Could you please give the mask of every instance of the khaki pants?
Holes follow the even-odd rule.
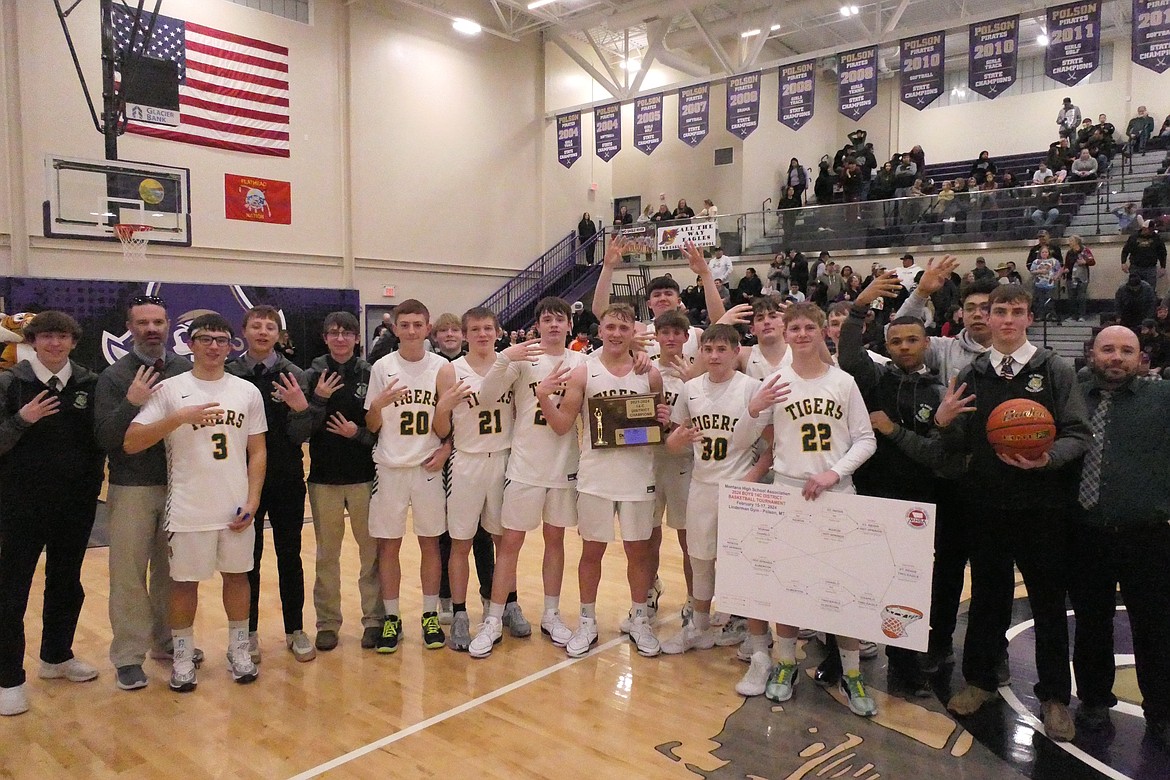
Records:
[[[170,647],[171,635],[168,617],[170,582],[167,537],[164,529],[167,488],[163,486],[127,486],[110,484],[108,492],[110,537],[109,550],[109,571],[110,581],[109,616],[113,635],[109,655],[111,663],[116,667],[142,664],[148,650],[165,651]]]
[[[345,485],[307,484],[316,541],[316,574],[313,592],[317,630],[338,630],[342,624],[340,559],[345,527],[345,515],[348,508],[352,534],[358,547],[360,566],[358,585],[363,613],[362,622],[364,627],[381,626],[384,616],[378,579],[376,542],[369,535],[369,508],[372,482]]]

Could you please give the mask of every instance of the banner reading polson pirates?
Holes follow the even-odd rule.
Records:
[[[756,72],[729,78],[726,84],[726,127],[729,132],[741,139],[745,139],[758,127],[760,96],[760,72]]]
[[[691,242],[697,247],[711,247],[716,245],[717,239],[717,226],[715,222],[706,221],[698,223],[679,224],[657,228],[657,242],[659,251],[682,249],[687,241]]]
[[[1047,30],[1049,41],[1045,54],[1045,70],[1048,77],[1068,86],[1075,85],[1096,70],[1100,61],[1101,2],[1096,0],[1087,2],[1074,2],[1048,8],[1046,12]]]
[[[1132,34],[1131,57],[1133,62],[1159,73],[1165,72],[1170,66],[1170,0],[1132,0]]]
[[[639,98],[635,101],[634,118],[634,142],[636,147],[648,156],[662,142],[662,112],[663,94],[658,94]]]
[[[814,110],[815,82],[815,60],[808,60],[781,66],[779,70],[778,121],[796,132],[813,117]]]
[[[707,136],[709,129],[709,98],[710,84],[704,84],[691,87],[683,88],[678,91],[678,138],[689,146],[696,147]]]
[[[599,106],[594,109],[595,139],[595,151],[598,157],[608,162],[620,151],[622,142],[621,127],[621,103],[614,103],[603,106]]]
[[[839,57],[839,113],[856,122],[877,104],[877,47],[869,47],[842,53]]]
[[[567,168],[571,168],[574,163],[581,157],[581,115],[579,111],[556,116],[558,155],[558,162]]]
[[[1011,87],[1016,82],[1019,16],[1015,15],[969,25],[969,89],[992,100]]]
[[[902,39],[900,43],[901,97],[902,102],[918,110],[923,110],[942,93],[944,81],[945,59],[945,31],[940,31],[911,38]]]

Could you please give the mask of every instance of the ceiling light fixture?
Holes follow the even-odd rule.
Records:
[[[479,35],[482,31],[482,27],[477,22],[462,18],[455,18],[452,24],[453,29],[462,34],[467,35]]]
[[[621,68],[629,72],[638,72],[642,66],[640,60],[630,59],[629,60],[625,60],[620,63]]]
[[[762,31],[758,28],[754,29],[748,30],[741,33],[741,38],[747,39],[759,35]]]
[[[773,31],[777,31],[782,28],[780,24],[774,24],[770,27],[770,31],[775,32]]]
[[[857,5],[843,5],[840,9],[841,16],[846,18],[857,15],[861,12]]]

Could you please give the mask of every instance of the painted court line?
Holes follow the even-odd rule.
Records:
[[[294,776],[289,780],[309,780],[361,757],[474,708],[608,650],[630,640],[626,635],[620,636],[595,648],[588,654],[580,658],[569,658],[514,682],[410,726]]]

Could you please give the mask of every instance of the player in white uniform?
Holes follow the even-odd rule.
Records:
[[[451,461],[447,506],[447,523],[452,545],[449,566],[453,613],[451,633],[448,644],[453,650],[466,651],[471,640],[466,601],[469,573],[468,555],[480,524],[498,542],[502,529],[501,520],[506,470],[514,419],[512,388],[490,397],[483,393],[484,378],[496,361],[495,343],[500,331],[496,315],[487,308],[473,308],[462,315],[462,333],[466,335],[470,352],[442,369],[438,377],[439,399],[436,412],[435,432],[443,438],[453,433],[454,450]]]
[[[770,296],[761,296],[751,302],[751,331],[758,342],[747,350],[739,350],[739,370],[756,380],[763,380],[779,370],[792,365],[792,354],[784,340],[783,308],[777,300]]]
[[[384,654],[396,652],[401,636],[399,598],[401,579],[400,552],[409,507],[421,554],[421,579],[423,599],[422,632],[424,645],[429,649],[443,648],[446,639],[437,619],[440,579],[439,537],[446,529],[445,492],[441,470],[451,450],[450,443],[441,442],[435,431],[438,372],[449,364],[445,358],[426,350],[424,344],[430,328],[429,310],[420,302],[411,298],[394,308],[394,331],[399,340],[399,349],[373,364],[365,403],[367,428],[379,438],[372,455],[376,465],[376,476],[371,499],[369,524],[371,536],[377,540],[380,583],[386,618],[375,650]]]
[[[511,389],[514,397],[515,419],[503,498],[502,536],[499,543],[491,598],[486,619],[469,646],[469,654],[476,658],[486,658],[501,639],[505,624],[517,636],[509,615],[508,593],[515,590],[518,559],[527,532],[543,528],[544,552],[542,567],[544,602],[540,629],[557,646],[565,646],[572,634],[560,616],[559,603],[564,571],[564,529],[577,526],[576,489],[579,456],[575,433],[558,434],[548,425],[535,392],[540,382],[559,368],[569,370],[585,363],[586,356],[564,348],[572,316],[568,302],[550,296],[538,302],[535,312],[540,338],[514,345],[501,352],[482,383],[481,395],[498,397]]]
[[[770,458],[756,459],[753,447],[734,446],[732,437],[736,422],[746,414],[748,404],[760,386],[759,380],[738,372],[739,333],[731,325],[717,324],[707,329],[702,336],[702,350],[708,370],[706,375],[689,380],[672,411],[672,423],[678,426],[667,439],[667,450],[693,452],[694,466],[688,496],[686,542],[692,567],[694,608],[693,619],[685,622],[679,634],[662,642],[663,653],[679,654],[691,649],[710,649],[717,640],[711,628],[711,603],[714,591],[719,485],[722,481],[743,479],[755,482],[770,465]]]
[[[234,335],[230,325],[216,313],[199,316],[190,325],[190,346],[194,359],[193,370],[161,382],[126,431],[123,448],[131,456],[165,440],[168,460],[168,490],[165,525],[168,535],[171,580],[170,616],[173,642],[173,664],[170,688],[183,693],[196,689],[193,625],[198,603],[198,583],[221,571],[229,632],[227,660],[235,682],[250,683],[259,675],[248,650],[248,620],[251,594],[246,573],[252,569],[255,534],[253,519],[260,502],[266,466],[265,434],[267,427],[261,393],[250,382],[225,374],[224,367]]]
[[[792,367],[778,372],[766,381],[749,404],[748,412],[735,427],[733,443],[748,447],[767,428],[772,428],[774,482],[800,487],[805,500],[814,500],[826,490],[853,492],[851,474],[876,451],[876,441],[865,404],[853,378],[835,366],[826,366],[818,353],[824,342],[824,314],[814,304],[793,304],[785,311],[785,338],[793,354]],[[772,668],[765,621],[751,619],[747,642],[753,642],[750,668],[736,688],[742,696],[765,694],[775,702],[790,699],[797,677],[796,656],[797,626],[776,625],[780,662]],[[858,640],[838,636],[842,666],[841,689],[855,714],[869,716],[876,713],[876,703],[867,693],[861,675]]]
[[[601,575],[601,562],[609,542],[614,541],[614,518],[618,518],[627,560],[627,575],[631,596],[629,636],[642,656],[655,656],[661,648],[648,619],[646,597],[652,581],[650,541],[653,527],[654,487],[653,457],[641,447],[594,448],[592,435],[582,436],[580,468],[578,480],[578,528],[583,542],[578,572],[582,614],[578,628],[565,647],[570,657],[583,657],[597,640],[596,597]],[[563,368],[546,377],[535,389],[550,428],[563,435],[575,429],[579,414],[588,413],[585,398],[662,393],[661,373],[653,367],[645,374],[636,373],[631,351],[635,333],[635,317],[632,307],[616,303],[602,314],[600,332],[603,343],[600,357],[570,371]],[[559,405],[553,393],[567,380],[567,385]]]

